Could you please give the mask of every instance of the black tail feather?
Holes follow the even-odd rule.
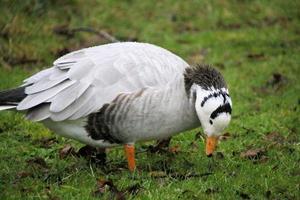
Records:
[[[0,93],[0,105],[16,105],[21,101],[27,96],[25,93],[25,87],[18,87],[20,88],[15,88],[10,90],[2,91]]]

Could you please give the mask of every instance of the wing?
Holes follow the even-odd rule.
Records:
[[[84,49],[70,53],[56,60],[53,67],[42,71],[25,80],[23,85],[28,86],[24,89],[27,96],[17,107],[18,110],[28,110],[28,118],[35,121],[38,121],[50,118],[55,121],[59,121],[68,119],[73,120],[86,116],[91,113],[98,111],[104,103],[109,103],[121,93],[131,93],[147,88],[161,88],[175,80],[182,77],[182,73],[188,64],[176,55],[162,48],[150,44],[142,43],[124,42],[110,44]]]

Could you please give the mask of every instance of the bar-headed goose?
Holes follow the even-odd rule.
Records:
[[[25,80],[23,85],[15,89],[0,92],[0,110],[15,109],[19,111],[26,111],[28,119],[41,122],[50,129],[63,136],[74,139],[86,144],[97,147],[110,147],[124,144],[129,167],[131,171],[135,169],[134,144],[139,141],[163,139],[186,130],[192,129],[201,125],[207,137],[206,146],[206,152],[208,156],[212,155],[216,145],[218,136],[229,123],[231,118],[232,103],[223,77],[216,69],[203,65],[191,67],[184,60],[172,53],[160,47],[151,44],[130,42],[118,42],[79,50],[68,54],[56,60],[52,67],[41,71]]]

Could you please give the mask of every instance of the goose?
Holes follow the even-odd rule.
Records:
[[[206,145],[205,149],[207,156],[212,156],[217,145],[218,139],[222,132],[229,124],[231,117],[232,103],[226,83],[221,73],[211,66],[203,64],[191,66],[178,56],[168,50],[152,44],[133,42],[117,42],[78,50],[67,54],[55,60],[52,67],[43,70],[24,80],[23,84],[16,88],[0,92],[0,110],[15,110],[26,113],[26,119],[42,123],[52,131],[62,136],[73,139],[91,146],[105,148],[123,145],[128,164],[129,171],[134,171],[136,167],[134,146],[136,142],[165,139],[181,132],[201,126],[206,136]]]

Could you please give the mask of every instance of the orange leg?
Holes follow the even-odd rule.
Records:
[[[131,172],[133,172],[134,171],[136,167],[135,162],[135,151],[134,144],[125,144],[124,149],[125,149],[125,153],[128,163],[128,167]]]

